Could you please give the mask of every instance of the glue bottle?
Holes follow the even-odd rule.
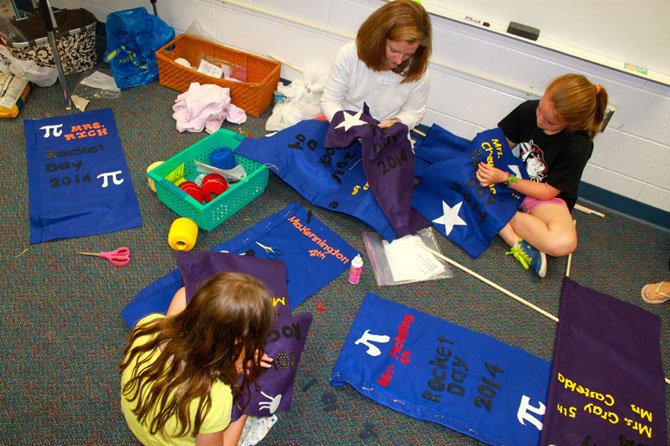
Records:
[[[273,100],[274,104],[276,104],[280,102],[284,97],[282,93],[279,90],[280,87],[283,87],[283,83],[282,82],[278,82],[277,87],[273,94]]]
[[[350,267],[348,281],[352,284],[357,284],[359,281],[362,272],[363,262],[362,258],[361,258],[360,254],[357,254],[352,261]]]

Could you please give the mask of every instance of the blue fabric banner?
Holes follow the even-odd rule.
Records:
[[[267,165],[284,181],[313,204],[329,210],[353,216],[364,222],[386,239],[390,241],[396,238],[396,234],[369,187],[361,161],[362,156],[360,143],[356,143],[344,148],[325,148],[322,144],[330,126],[327,122],[316,120],[302,121],[271,136],[257,139],[245,138],[237,148],[236,153]]]
[[[291,310],[295,309],[299,304],[325,286],[349,268],[351,260],[358,252],[306,209],[296,203],[290,203],[287,207],[263,220],[234,238],[213,248],[212,251],[227,252],[235,254],[244,254],[262,259],[266,258],[265,252],[256,242],[280,250],[281,254],[276,258],[284,263],[288,282],[288,296]],[[145,288],[122,310],[121,314],[128,326],[133,327],[140,318],[152,312],[165,313],[173,295],[183,285],[180,270],[176,269]]]
[[[433,125],[417,152],[417,156],[432,163],[429,167],[422,170],[420,183],[414,190],[412,205],[416,210],[433,223],[434,227],[443,235],[461,247],[473,258],[478,257],[489,245],[494,236],[506,225],[516,212],[525,196],[499,184],[482,187],[474,176],[478,165],[482,162],[511,173],[520,178],[528,178],[523,162],[512,154],[502,130],[498,128],[480,132],[471,143],[466,144],[437,125]]]
[[[494,445],[535,445],[539,443],[550,370],[548,362],[489,337],[394,302],[367,293],[349,332],[331,377],[331,384],[335,386],[348,384],[364,395],[381,404],[418,419],[434,422]]]
[[[563,284],[560,308],[560,321],[558,326],[542,440],[542,445],[667,445],[667,417],[665,403],[665,386],[660,344],[661,321],[659,317],[637,306],[582,286],[565,277]]]
[[[471,142],[448,131],[437,125],[433,125],[424,139],[419,140],[415,146],[415,176],[421,178],[425,170],[436,162],[448,160],[466,151]]]
[[[130,302],[122,309],[120,314],[129,328],[133,328],[144,316],[154,313],[166,314],[172,298],[177,291],[183,286],[183,283],[179,269],[175,269],[170,273],[160,278],[141,290],[131,302]]]
[[[24,121],[28,178],[29,182],[30,236],[31,244],[57,239],[87,236],[132,228],[142,225],[139,207],[111,108],[70,115]]]
[[[263,258],[267,256],[258,243],[282,252],[277,258],[285,263],[288,283],[288,294],[292,311],[306,299],[329,283],[349,268],[351,261],[358,253],[355,249],[324,224],[309,211],[296,203],[291,203],[283,210],[263,220],[232,239],[217,246],[216,250],[240,254],[253,255]]]

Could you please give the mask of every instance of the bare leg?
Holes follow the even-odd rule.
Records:
[[[530,219],[539,221],[543,225],[545,224],[536,217],[522,212],[517,212],[508,223],[498,233],[511,248],[506,254],[511,254],[520,262],[525,269],[531,269],[541,278],[545,277],[547,268],[546,256],[545,252],[529,242],[520,234],[515,226],[515,221],[523,221],[530,217]],[[524,239],[523,243],[520,241]]]
[[[513,229],[509,221],[498,233],[505,242],[511,247],[516,244],[520,237]],[[517,212],[518,215],[521,212]]]
[[[577,244],[577,235],[571,214],[566,207],[558,204],[548,203],[535,208],[531,214],[517,212],[509,224],[514,232],[535,248],[549,255],[556,257],[565,256],[575,251]]]

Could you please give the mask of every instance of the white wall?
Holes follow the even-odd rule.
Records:
[[[667,20],[670,15],[670,3],[666,0],[646,0],[640,3],[628,0],[536,0],[532,1],[522,0],[422,0],[422,4],[428,9],[459,20],[465,15],[487,21],[490,27],[506,33],[508,24],[513,21],[540,29],[538,43],[551,48],[555,45],[559,49],[589,53],[589,57],[596,58],[600,56],[617,60],[615,68],[623,68],[624,62],[646,67],[650,73],[670,75],[670,58],[667,43],[670,39],[670,29],[667,25]],[[575,20],[577,14],[584,19]]]
[[[530,97],[529,90],[540,94],[552,78],[567,72],[578,72],[605,86],[616,111],[605,132],[596,137],[594,154],[585,171],[582,181],[666,211],[670,211],[670,87],[479,29],[433,16],[434,48],[431,66],[432,81],[429,109],[422,124],[429,125],[436,123],[463,137],[471,138],[479,131],[496,126],[497,122],[519,103]],[[216,0],[158,0],[158,15],[181,33],[196,20],[208,33],[227,45],[261,55],[271,54],[293,66],[314,67],[326,72],[338,48],[355,34],[360,22],[384,2],[380,0],[237,0],[243,7]],[[128,0],[53,0],[52,6],[84,7],[104,22],[108,12],[142,6],[152,11],[150,1]],[[284,65],[281,77],[291,80],[301,75]],[[246,7],[271,11],[285,18],[250,10]]]

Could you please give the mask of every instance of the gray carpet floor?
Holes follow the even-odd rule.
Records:
[[[168,158],[206,135],[176,132],[171,108],[178,93],[154,83],[127,91],[119,100],[93,100],[88,109],[112,108],[141,209],[142,227],[89,237],[29,244],[28,195],[23,119],[34,119],[67,114],[59,86],[33,89],[19,118],[0,121],[3,178],[0,206],[4,219],[1,249],[3,290],[0,305],[0,445],[137,445],[120,414],[118,365],[128,331],[119,314],[141,289],[175,268],[175,254],[166,243],[169,226],[176,217],[147,186],[145,170],[150,163]],[[328,381],[349,327],[367,290],[520,348],[549,362],[552,358],[556,324],[478,280],[454,268],[454,278],[392,287],[377,287],[371,267],[366,262],[359,285],[350,285],[344,273],[298,307],[294,313],[313,312],[314,318],[296,380],[292,410],[279,414],[279,421],[262,444],[275,445],[330,445],[353,444],[378,445],[479,445],[476,440],[436,424],[419,421],[372,402],[349,387],[333,388]],[[606,214],[605,218],[574,211],[580,242],[571,264],[571,277],[578,283],[640,306],[662,318],[661,345],[666,376],[670,375],[670,303],[654,306],[642,303],[639,289],[646,283],[669,279],[670,233],[590,203],[581,203]],[[562,278],[566,270],[567,258],[549,258],[549,272],[544,280],[533,276],[505,253],[506,247],[498,237],[479,259],[474,260],[441,236],[438,241],[442,253],[557,316]],[[316,216],[361,252],[365,252],[361,233],[369,228],[351,217],[313,207],[272,173],[265,193],[211,232],[201,231],[195,250],[205,251],[247,229],[256,222],[295,201],[312,210]],[[132,250],[132,264],[116,268],[99,259],[77,256],[74,252],[111,249],[128,245]],[[252,118],[240,128],[255,137],[262,136],[269,109],[261,118]],[[70,86],[76,85],[80,75],[69,77]],[[317,312],[316,299],[322,303],[323,311]],[[666,411],[670,396],[666,389]]]

